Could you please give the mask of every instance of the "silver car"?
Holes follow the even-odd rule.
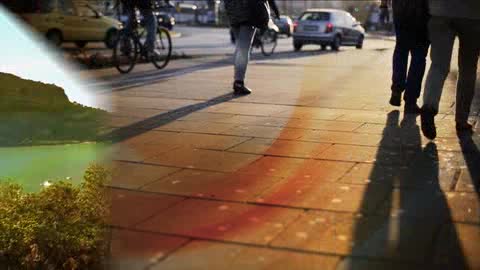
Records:
[[[324,51],[329,45],[333,50],[339,50],[340,46],[345,45],[356,46],[357,49],[362,49],[365,35],[365,30],[357,20],[349,13],[343,10],[329,9],[309,9],[302,14],[294,24],[293,43],[295,51],[301,50],[302,46],[306,44],[316,44],[320,45]]]

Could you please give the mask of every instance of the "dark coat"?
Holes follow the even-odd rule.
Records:
[[[393,0],[392,7],[393,5],[393,12],[395,24],[406,28],[415,29],[421,27],[426,27],[429,19],[429,15],[428,0]]]
[[[263,1],[261,0],[224,0],[225,8],[231,24],[232,26],[245,25],[249,25],[250,10],[249,9],[250,5],[249,2],[254,1]],[[268,0],[269,6],[273,11],[276,17],[279,17],[280,15],[278,8],[274,0]]]
[[[230,23],[233,26],[238,26],[244,24],[248,24],[249,16],[250,15],[249,8],[249,0],[224,0],[225,9],[228,17],[229,17]]]

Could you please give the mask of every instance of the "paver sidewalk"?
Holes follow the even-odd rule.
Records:
[[[322,269],[480,269],[480,139],[478,135],[457,137],[453,123],[455,73],[448,79],[438,118],[439,138],[431,143],[421,135],[418,119],[388,106],[391,47],[365,50],[345,49],[336,54],[327,53],[316,56],[284,60],[255,62],[249,69],[249,84],[256,91],[250,96],[235,98],[229,92],[232,67],[198,71],[150,85],[118,91],[112,94],[116,116],[111,120],[121,138],[114,156],[117,161],[110,190],[112,201],[112,269]],[[477,98],[471,120],[476,120],[480,103]]]

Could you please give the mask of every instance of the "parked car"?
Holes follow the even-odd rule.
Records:
[[[52,44],[59,46],[64,42],[73,42],[79,47],[84,47],[89,42],[104,42],[108,48],[113,48],[116,37],[122,25],[119,21],[104,15],[87,4],[75,5],[69,0],[60,1],[56,0],[45,0],[46,4],[42,5],[35,9],[31,8],[17,11],[21,17],[36,30],[45,35]]]
[[[281,15],[280,18],[275,20],[275,23],[278,27],[280,32],[278,33],[280,34],[284,34],[288,36],[289,37],[292,35],[293,31],[293,23],[292,19],[288,16]]]
[[[349,13],[343,10],[329,9],[309,9],[300,16],[294,25],[293,44],[295,51],[301,50],[302,46],[306,44],[319,44],[324,50],[328,45],[334,50],[338,50],[342,45],[356,46],[356,48],[361,49],[364,43],[365,31],[360,22],[359,22]]]

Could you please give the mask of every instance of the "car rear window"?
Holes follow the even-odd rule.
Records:
[[[306,12],[300,17],[300,21],[329,21],[330,19],[330,13],[326,12]]]

